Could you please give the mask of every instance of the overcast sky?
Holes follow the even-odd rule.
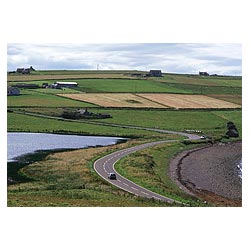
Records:
[[[211,74],[242,75],[242,65],[241,44],[231,43],[137,43],[103,44],[78,44],[48,43],[38,44],[16,43],[8,43],[8,71],[12,71],[19,67],[28,67],[32,65],[35,69],[40,70],[65,69],[79,69],[94,70],[98,68],[101,70],[141,70],[160,69],[164,72],[177,73],[197,73],[200,71],[206,71]]]

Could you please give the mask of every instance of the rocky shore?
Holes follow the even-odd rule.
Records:
[[[212,146],[208,146],[183,152],[171,160],[169,168],[169,174],[171,178],[181,189],[190,194],[196,196],[213,205],[220,206],[242,206],[242,179],[238,176],[237,165],[240,161],[242,156],[242,142],[235,142],[233,143],[224,144],[220,143]]]

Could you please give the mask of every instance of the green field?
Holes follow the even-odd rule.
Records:
[[[21,90],[21,94],[18,96],[8,96],[8,101],[7,99],[8,107],[41,107],[95,107],[95,105],[93,104],[77,101],[66,98],[61,97],[56,95],[58,93],[62,93],[62,90],[55,90],[55,92],[51,93],[53,89],[42,89],[32,90],[24,89],[26,90]],[[72,90],[66,90],[63,94],[67,92],[72,93]]]
[[[112,117],[112,118],[101,120],[91,120],[106,124],[116,124],[136,126],[161,129],[176,131],[195,130],[201,130],[206,134],[217,136],[224,136],[226,129],[226,125],[228,121],[234,121],[241,135],[242,119],[242,114],[241,110],[219,111],[201,111],[197,110],[185,111],[152,110],[120,109],[103,109],[89,108],[88,110],[95,113],[109,113]],[[26,116],[27,122],[21,124],[22,116],[23,115],[10,113],[8,121],[8,129],[14,131],[17,123],[20,125],[16,126],[24,132],[26,128],[30,131],[44,131],[45,128],[50,131],[58,129],[59,130],[63,123],[64,129],[74,132],[85,129],[86,133],[101,135],[111,132],[107,126],[83,125],[75,122],[57,121],[55,120],[47,122],[45,127],[43,124],[41,118]],[[37,113],[60,117],[63,109],[56,109],[46,108],[43,109],[37,108],[22,109],[27,112]],[[132,135],[132,130],[116,128],[115,134],[119,134],[119,136],[127,136],[128,134]],[[143,132],[134,130],[135,136]],[[36,121],[38,119],[38,122],[31,122],[32,118]],[[88,126],[93,127],[93,129],[89,129]],[[145,135],[149,133],[144,131]],[[59,126],[55,124],[60,123]]]
[[[54,119],[45,118],[13,113],[8,113],[8,132],[42,132],[74,134],[88,135],[105,136],[114,136],[130,138],[151,138],[155,139],[160,138],[164,139],[171,138],[169,139],[181,138],[177,136],[148,131],[144,130],[132,129],[117,127],[113,128],[109,126],[101,125],[95,125],[84,122],[62,121]]]
[[[76,93],[80,92],[99,93],[177,93],[200,94],[209,95],[241,104],[241,77],[203,77],[191,75],[164,74],[164,77],[156,78],[138,79],[125,75],[126,71],[37,71],[28,76],[16,75],[8,76],[8,85],[20,82],[30,84],[52,83],[56,80],[65,79],[78,82],[79,86],[75,89],[58,90],[54,89],[21,89],[20,96],[8,96],[8,132],[43,132],[72,134],[113,136],[131,138],[137,138],[127,143],[118,145],[116,147],[128,147],[129,143],[139,144],[146,140],[149,141],[161,139],[183,139],[182,137],[150,131],[122,127],[123,125],[127,125],[176,131],[195,130],[201,130],[203,134],[207,135],[214,140],[231,141],[223,137],[227,131],[226,126],[228,121],[233,121],[240,133],[240,140],[242,136],[242,113],[241,109],[221,110],[188,110],[111,108],[107,109],[88,103],[57,96],[60,93]],[[98,152],[91,154],[86,149],[81,151],[72,151],[47,155],[41,158],[35,155],[32,164],[18,165],[10,170],[12,164],[8,164],[8,173],[14,178],[22,182],[8,186],[8,206],[166,206],[167,204],[150,201],[138,198],[116,188],[101,180],[93,170],[92,166],[93,160],[110,151],[110,147],[106,149],[97,148]],[[168,162],[177,152],[198,145],[185,145],[181,142],[171,145],[165,145],[140,152],[125,158],[117,164],[117,168],[129,179],[133,179],[144,186],[163,194],[167,194],[196,206],[201,203],[195,203],[191,197],[186,195],[171,182],[165,172]],[[112,118],[105,119],[75,120],[59,120],[63,111],[87,107],[90,112],[111,114]],[[69,171],[71,166],[76,166],[75,171]],[[79,189],[82,183],[85,183],[85,189]],[[135,162],[135,168],[131,167],[130,161]],[[154,172],[150,168],[149,164],[154,165]],[[85,156],[89,154],[89,158],[84,162]],[[120,127],[114,127],[113,124],[120,124]],[[64,161],[66,166],[62,167]],[[122,170],[120,166],[126,167]]]

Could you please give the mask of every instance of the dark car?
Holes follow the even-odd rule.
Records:
[[[108,178],[112,180],[116,180],[116,174],[114,173],[109,173]]]

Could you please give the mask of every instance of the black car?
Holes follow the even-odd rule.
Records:
[[[116,174],[114,173],[109,173],[108,178],[114,180],[116,180]]]

